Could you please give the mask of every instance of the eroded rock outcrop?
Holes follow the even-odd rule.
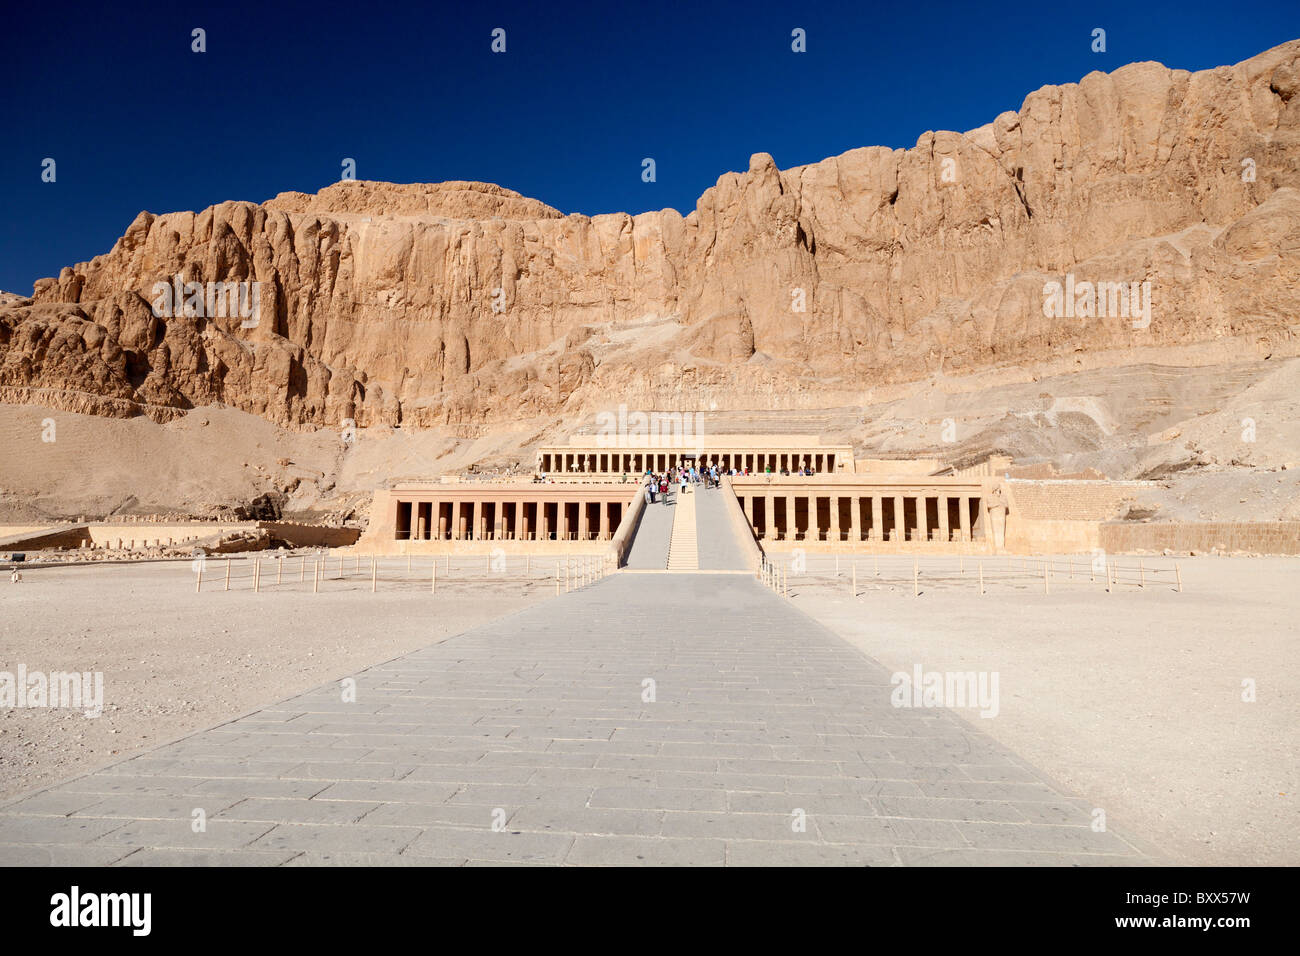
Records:
[[[337,183],[314,195],[286,192],[265,203],[225,202],[196,213],[140,214],[110,252],[35,283],[33,298],[0,300],[0,400],[163,420],[186,408],[220,402],[287,425],[482,423],[585,410],[630,393],[679,406],[684,385],[716,388],[758,407],[773,389],[810,396],[1073,356],[1218,342],[1223,355],[1296,354],[1300,282],[1300,40],[1235,65],[1192,74],[1145,62],[1030,94],[1020,108],[968,133],[927,132],[911,150],[865,148],[783,172],[766,153],[753,156],[746,171],[722,175],[687,217],[671,209],[637,215],[570,216],[499,186],[465,182],[435,184]],[[185,282],[258,282],[259,321],[253,328],[235,318],[154,315],[154,285],[180,275]],[[1044,284],[1068,276],[1079,282],[1150,283],[1151,322],[1143,327],[1124,316],[1043,315]]]

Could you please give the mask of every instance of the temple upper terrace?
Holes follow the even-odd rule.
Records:
[[[542,474],[643,475],[646,471],[661,472],[686,465],[717,466],[725,470],[753,474],[793,474],[803,469],[810,469],[818,474],[853,474],[855,469],[852,446],[847,444],[824,445],[819,437],[807,435],[756,435],[642,434],[634,430],[627,433],[571,435],[567,445],[543,445],[537,453],[536,468]]]

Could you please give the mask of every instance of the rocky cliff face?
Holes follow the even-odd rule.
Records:
[[[570,216],[498,186],[463,182],[429,185],[342,181],[314,195],[287,192],[265,203],[225,202],[197,213],[140,214],[110,252],[36,283],[32,299],[0,301],[0,400],[120,416],[144,413],[162,422],[191,407],[220,402],[286,425],[493,423],[528,414],[575,414],[629,396],[665,407],[692,405],[704,394],[722,395],[735,407],[760,407],[775,391],[807,401],[925,378],[1147,349],[1214,343],[1226,358],[1300,352],[1300,40],[1238,64],[1193,74],[1146,62],[1032,93],[1020,108],[968,133],[927,132],[911,150],[867,148],[783,172],[766,153],[753,156],[745,173],[725,173],[685,218],[672,209],[638,215]],[[155,286],[179,275],[182,282],[258,282],[258,318],[154,315]],[[1128,314],[1087,314],[1085,293],[1065,311],[1044,315],[1044,286],[1052,281],[1069,290],[1104,281],[1149,291],[1149,324]]]

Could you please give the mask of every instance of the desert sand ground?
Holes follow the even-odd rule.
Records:
[[[174,739],[512,613],[554,594],[553,565],[536,562],[526,577],[523,559],[514,559],[500,572],[487,572],[482,558],[453,558],[450,572],[440,562],[436,594],[430,594],[430,558],[418,559],[408,574],[405,559],[387,558],[374,594],[368,564],[354,571],[352,556],[344,558],[345,578],[337,578],[337,557],[330,558],[318,593],[312,594],[311,554],[301,583],[298,556],[287,557],[280,587],[275,585],[274,559],[264,555],[260,593],[252,593],[250,555],[232,560],[232,591],[223,592],[225,559],[208,558],[202,594],[195,594],[195,574],[189,561],[26,569],[19,585],[0,577],[0,671],[15,673],[19,662],[33,671],[103,671],[104,714],[92,719],[73,709],[0,708],[0,800],[86,772]]]
[[[1073,557],[1074,578],[1068,577],[1064,558],[1055,559],[1049,594],[1043,594],[1042,559],[986,559],[986,595],[979,595],[977,562],[967,557],[963,575],[955,558],[922,562],[920,597],[914,597],[911,559],[880,559],[881,577],[876,579],[871,558],[857,558],[859,597],[850,599],[852,563],[843,559],[836,578],[832,558],[812,556],[806,573],[788,576],[793,602],[893,671],[995,671],[999,673],[1000,713],[988,719],[969,709],[962,715],[1075,792],[1082,793],[1178,861],[1191,864],[1300,864],[1300,627],[1299,558],[1201,558],[1178,561],[1185,590],[1177,594],[1170,574],[1150,574],[1144,590],[1129,583],[1108,595],[1100,581],[1089,581],[1089,559]],[[1173,560],[1146,558],[1145,568],[1171,569]],[[1245,680],[1254,680],[1256,702],[1242,701]],[[1115,559],[1136,568],[1137,557]]]
[[[934,558],[922,562],[919,597],[913,596],[912,562],[902,558],[857,558],[858,597],[849,597],[852,561],[810,555],[807,570],[789,577],[791,599],[800,608],[894,671],[996,671],[999,675],[999,715],[985,720],[973,711],[958,712],[1077,793],[1082,793],[1175,861],[1212,864],[1294,864],[1300,861],[1296,791],[1300,769],[1300,625],[1296,624],[1298,559],[1196,559],[1179,561],[1184,591],[1175,592],[1171,559],[1144,559],[1148,587],[1128,584],[1108,594],[1082,557],[1054,559],[1050,594],[1043,594],[1041,559],[985,559],[985,595],[979,595],[976,559]],[[454,558],[451,572],[439,569],[437,595],[429,594],[428,568],[389,558],[373,595],[367,566],[338,577],[335,557],[317,595],[297,579],[297,557],[290,557],[278,588],[270,559],[263,564],[263,593],[252,593],[250,561],[234,560],[232,592],[224,589],[224,560],[209,558],[202,595],[196,593],[189,561],[29,570],[20,586],[0,580],[0,670],[103,670],[106,713],[96,720],[71,711],[9,709],[0,718],[0,798],[13,796],[98,767],[528,606],[555,593],[551,567],[540,561],[490,574],[477,557]],[[1256,701],[1242,700],[1245,680],[1254,681]]]

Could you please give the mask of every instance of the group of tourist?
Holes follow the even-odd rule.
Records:
[[[734,475],[741,473],[734,469],[729,471],[719,468],[716,464],[706,467],[692,465],[670,468],[664,472],[646,471],[643,476],[647,504],[652,504],[661,499],[663,504],[670,504],[669,489],[673,486],[678,486],[681,494],[687,493],[692,486],[702,484],[706,489],[719,487],[721,477],[727,474]]]

